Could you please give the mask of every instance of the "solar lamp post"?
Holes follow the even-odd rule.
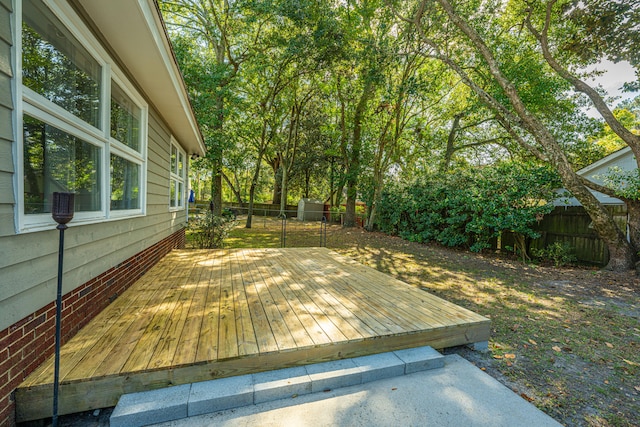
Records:
[[[61,333],[61,315],[62,293],[63,262],[64,242],[64,232],[68,227],[66,224],[71,221],[74,215],[74,205],[75,193],[70,193],[54,192],[52,206],[51,210],[53,219],[58,223],[57,228],[59,232],[58,266],[57,287],[56,312],[55,337],[54,383],[53,396],[53,412],[52,421],[53,427],[57,427],[58,423],[58,397],[59,381],[60,359]]]

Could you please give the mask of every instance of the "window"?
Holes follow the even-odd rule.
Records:
[[[172,209],[184,209],[185,183],[185,162],[186,160],[184,151],[173,142],[171,143],[170,169],[170,200],[169,204]]]
[[[113,218],[144,214],[145,196],[147,107],[106,52],[85,28],[70,24],[80,21],[65,2],[50,1],[51,9],[39,0],[24,0],[21,5],[21,56],[19,60],[21,71],[22,138],[20,183],[22,202],[20,206],[20,230],[33,230],[51,224],[51,198],[54,191],[76,193],[74,221],[95,222]]]
[[[138,152],[140,151],[140,122],[141,110],[117,84],[112,81],[111,88],[111,137]]]
[[[140,209],[140,165],[113,154],[112,153],[111,158],[111,210],[119,210]]]
[[[51,198],[54,191],[76,193],[76,211],[101,211],[99,183],[100,179],[100,148],[67,133],[55,127],[25,114],[23,119],[24,135],[23,145],[24,171],[24,198],[25,214],[33,214],[51,212]]]
[[[100,128],[100,101],[102,68],[83,46],[41,2],[31,0],[23,2],[22,49],[22,78],[24,86],[96,128]]]

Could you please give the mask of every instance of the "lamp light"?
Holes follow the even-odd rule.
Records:
[[[60,360],[61,332],[61,315],[62,293],[63,260],[64,242],[64,232],[68,227],[66,224],[71,221],[74,215],[74,207],[75,193],[69,193],[53,192],[52,217],[58,224],[56,228],[60,231],[58,258],[58,276],[57,287],[56,310],[55,343],[54,378],[53,403],[53,410],[52,423],[53,427],[57,427],[58,423],[58,402],[59,382]]]

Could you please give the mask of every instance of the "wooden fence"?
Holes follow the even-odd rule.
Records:
[[[280,204],[260,203],[254,203],[253,208],[253,214],[259,216],[277,217],[280,213]],[[237,211],[237,214],[247,214],[249,204],[247,203],[240,204],[234,203],[223,203],[223,208],[228,208]],[[298,205],[286,205],[285,212],[288,218],[295,217],[297,216]]]
[[[591,219],[581,206],[572,206],[568,207],[557,207],[549,214],[545,215],[539,223],[534,227],[541,235],[538,239],[531,240],[528,245],[529,249],[543,249],[555,242],[568,243],[574,250],[576,256],[579,261],[601,265],[606,265],[609,259],[608,250],[593,228]],[[626,205],[611,205],[606,207],[612,214],[616,222],[622,230],[626,230],[627,222],[627,212]],[[501,239],[501,248],[514,245],[513,236],[508,233],[504,233]]]

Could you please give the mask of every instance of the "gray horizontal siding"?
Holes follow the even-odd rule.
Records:
[[[13,152],[14,144],[13,115],[14,103],[12,87],[12,79],[13,73],[11,57],[11,48],[13,44],[11,26],[11,10],[12,2],[8,0],[0,0],[0,7],[0,236],[15,235],[14,199],[14,177]],[[0,287],[3,280],[0,272]]]

